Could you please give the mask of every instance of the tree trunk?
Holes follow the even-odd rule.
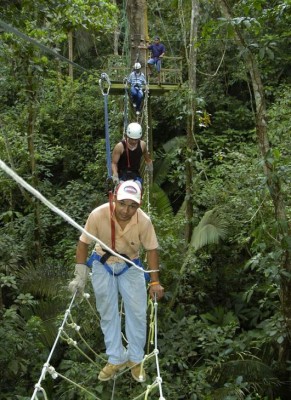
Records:
[[[34,141],[35,132],[36,106],[36,95],[35,86],[33,81],[34,79],[31,73],[29,71],[28,76],[28,85],[27,89],[28,95],[28,109],[27,132],[27,140],[30,163],[31,174],[32,178],[32,186],[37,190],[39,183],[36,165],[36,159]],[[32,249],[33,247],[33,256],[40,264],[41,258],[41,227],[40,208],[40,204],[37,200],[33,202],[34,222],[34,239]]]
[[[199,0],[192,0],[191,25],[189,43],[188,71],[189,81],[189,102],[188,106],[189,114],[187,120],[187,142],[186,172],[186,221],[185,238],[188,244],[191,239],[193,228],[193,206],[192,195],[193,187],[192,189],[193,181],[193,165],[192,160],[194,148],[195,125],[196,103],[196,96],[197,84],[196,79],[197,57],[197,47],[196,49],[197,38],[199,10]]]
[[[285,203],[281,189],[280,180],[273,165],[268,160],[268,156],[270,152],[270,147],[267,132],[266,109],[266,105],[264,89],[258,64],[256,57],[249,49],[237,25],[235,25],[236,42],[245,49],[246,57],[246,65],[250,75],[255,100],[256,110],[256,131],[259,147],[263,160],[264,172],[267,179],[267,184],[274,207],[274,214],[280,230],[280,238],[282,246],[284,250],[284,257],[281,263],[281,271],[286,273],[281,275],[281,297],[282,311],[285,318],[289,334],[291,336],[291,279],[288,277],[291,272],[291,252],[289,242],[291,234],[291,227],[287,217]],[[229,20],[232,18],[230,9],[226,0],[219,0],[219,5],[224,16]]]
[[[114,40],[113,38],[114,42],[113,44],[114,46],[114,55],[118,56],[119,52],[118,51],[119,44],[120,30],[119,28],[116,28],[114,32]],[[116,7],[116,0],[113,0],[113,3]]]
[[[142,67],[142,71],[145,72],[146,67],[147,63],[147,50],[139,47],[145,46],[148,39],[147,14],[147,0],[127,0],[127,16],[129,24],[129,35],[131,43],[131,67],[137,61],[141,63]]]
[[[199,0],[192,0],[192,6],[191,19],[189,55],[186,48],[186,54],[188,66],[189,88],[189,99],[188,106],[189,114],[187,120],[187,137],[186,164],[185,162],[186,170],[186,194],[185,198],[186,206],[186,216],[185,239],[187,243],[190,243],[193,230],[193,167],[192,158],[194,151],[195,139],[194,141],[195,133],[196,96],[197,84],[196,76],[197,60],[197,50],[195,45],[197,42],[198,22],[199,14]],[[180,269],[175,290],[174,291],[172,298],[169,304],[169,309],[172,309],[179,294],[181,280],[182,280],[186,267],[188,266],[191,255],[192,249],[189,247],[187,252],[183,258],[183,263]]]
[[[73,33],[71,29],[68,34],[68,53],[69,59],[72,63],[73,61]],[[72,80],[73,78],[73,65],[71,64],[69,64],[69,76]]]

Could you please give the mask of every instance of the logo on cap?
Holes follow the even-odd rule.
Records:
[[[126,186],[123,188],[124,192],[133,194],[133,195],[137,194],[137,191],[135,187],[131,186]]]

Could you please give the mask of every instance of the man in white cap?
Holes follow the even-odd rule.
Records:
[[[93,210],[86,221],[85,230],[97,238],[114,251],[139,266],[138,268],[105,250],[97,242],[93,253],[87,263],[88,249],[92,239],[82,232],[77,246],[76,257],[75,278],[70,283],[69,287],[72,293],[83,294],[89,271],[88,265],[92,265],[92,283],[96,299],[96,306],[101,318],[101,327],[104,337],[108,362],[99,374],[98,379],[102,381],[106,381],[114,377],[117,372],[127,367],[131,369],[132,377],[139,382],[146,381],[146,375],[141,363],[144,356],[144,348],[146,341],[146,326],[147,294],[145,277],[139,257],[139,251],[142,246],[147,252],[147,262],[150,273],[149,293],[151,298],[162,299],[165,289],[160,285],[158,273],[159,266],[158,253],[158,243],[154,228],[148,215],[140,209],[141,201],[141,189],[136,182],[130,180],[122,183],[118,186],[114,195],[114,201],[100,206]],[[128,343],[127,348],[123,347],[118,301],[119,294],[123,299],[125,314],[125,330]]]

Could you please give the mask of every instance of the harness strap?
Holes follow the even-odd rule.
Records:
[[[113,194],[111,190],[109,193],[109,198],[110,212],[111,230],[111,234],[112,250],[116,251],[115,250],[115,223],[113,219],[113,214],[114,210],[113,203]]]
[[[107,263],[108,258],[113,255],[111,253],[107,251],[103,249],[103,251],[105,251],[105,254],[101,256],[94,251],[88,260],[86,264],[87,266],[91,268],[93,264],[94,260],[95,260],[99,261],[110,274],[115,276],[119,276],[126,272],[132,265],[130,263],[126,263],[126,266],[118,273],[113,273],[112,269],[110,267]],[[138,259],[131,260],[136,264],[140,266],[141,266],[141,263],[139,257]],[[118,253],[119,254],[128,259],[130,258],[128,256],[124,254]]]
[[[125,145],[125,149],[127,157],[127,166],[130,170],[130,164],[129,151],[127,141],[127,140],[126,138]]]
[[[106,153],[106,160],[108,176],[108,180],[110,178],[112,174],[111,165],[111,160],[110,141],[109,132],[108,111],[108,100],[109,92],[111,84],[110,80],[107,74],[102,72],[101,77],[99,80],[99,84],[102,94],[104,98],[104,111],[105,127],[105,131]]]
[[[110,274],[110,275],[119,276],[126,272],[132,265],[130,263],[126,263],[127,265],[118,273],[113,273],[112,269],[110,267],[106,262],[108,259],[112,254],[110,253],[103,249],[103,251],[105,251],[105,255],[101,256],[94,251],[93,252],[87,261],[86,264],[89,268],[93,268],[92,267],[94,260],[101,262],[104,267]],[[144,268],[140,258],[136,259],[130,260],[137,265],[142,268]],[[150,273],[146,272],[144,272],[144,276],[146,281],[149,282],[150,280]],[[129,259],[127,255],[118,253],[124,257]]]
[[[105,263],[104,265],[103,263],[104,268],[112,275],[117,276],[119,276],[126,272],[129,268],[127,264],[124,268],[123,270],[118,273],[113,273],[112,269],[108,266],[109,265]]]
[[[103,249],[103,251],[105,251],[105,253],[101,256],[99,261],[104,265],[107,261],[112,255],[111,253],[107,251]],[[119,254],[125,258],[129,260],[131,259],[125,254],[119,253],[115,251],[118,255]],[[131,264],[123,260],[127,265],[129,269],[132,265]]]
[[[128,125],[128,84],[127,77],[125,77],[123,81],[125,86],[124,106],[124,119],[123,134],[125,134],[127,125]]]

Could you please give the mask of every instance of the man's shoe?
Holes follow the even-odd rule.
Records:
[[[136,103],[133,103],[133,107],[136,108]]]
[[[136,115],[140,115],[140,111],[136,111]]]
[[[116,374],[118,372],[126,367],[127,363],[125,362],[126,363],[119,364],[115,364],[107,363],[105,367],[101,370],[98,376],[98,379],[101,381],[107,381],[114,377]]]
[[[145,382],[146,378],[146,374],[144,368],[143,368],[141,363],[137,363],[130,361],[129,361],[127,365],[131,370],[132,377],[138,382],[143,383],[141,382]]]

